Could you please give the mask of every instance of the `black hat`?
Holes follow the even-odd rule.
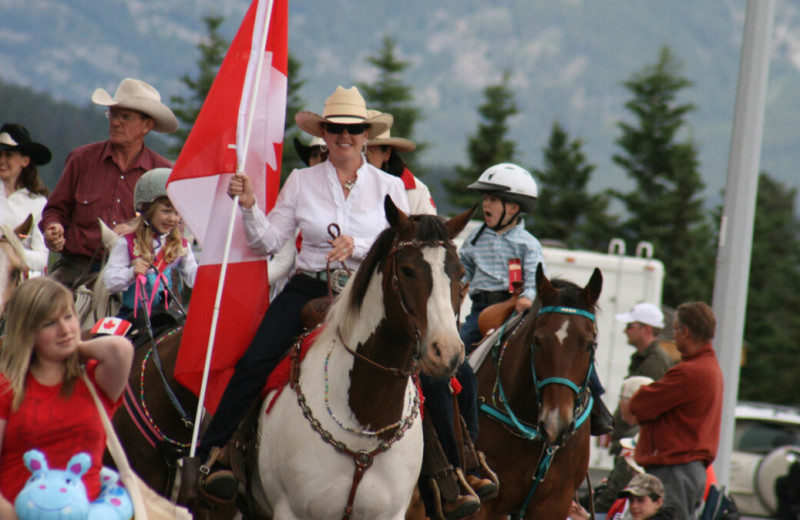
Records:
[[[43,165],[49,163],[52,156],[50,150],[45,146],[32,140],[29,132],[23,125],[15,123],[5,123],[0,129],[0,150],[8,150],[17,151],[31,158],[34,164],[39,165]]]
[[[296,136],[293,140],[294,147],[297,154],[302,161],[307,166],[309,166],[310,155],[313,149],[320,149],[324,142],[321,138],[315,137],[312,139],[309,145],[304,145]]]

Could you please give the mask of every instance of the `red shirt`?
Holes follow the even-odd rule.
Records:
[[[653,465],[674,465],[699,460],[707,466],[714,460],[718,449],[720,431],[723,395],[723,379],[721,370],[712,346],[709,342],[693,355],[685,355],[682,361],[668,370],[662,379],[640,388],[632,397],[629,403],[630,410],[640,423],[640,431],[634,457],[637,463],[646,468]]]
[[[145,172],[156,167],[171,167],[172,163],[145,146],[126,171],[122,171],[113,159],[111,142],[107,140],[82,146],[72,151],[67,158],[63,172],[43,211],[39,226],[43,233],[48,225],[55,222],[61,224],[65,231],[65,244],[62,252],[67,254],[102,257],[103,249],[97,250],[101,240],[101,233],[97,218],[101,218],[111,228],[134,217],[133,196],[136,183]]]
[[[81,452],[90,453],[93,466],[82,476],[90,501],[96,499],[100,491],[100,480],[99,473],[106,444],[106,434],[98,411],[89,390],[82,379],[77,380],[72,396],[65,400],[60,394],[62,384],[47,386],[40,384],[29,372],[26,384],[25,397],[18,411],[12,412],[13,394],[8,390],[8,383],[4,375],[0,373],[0,418],[7,421],[0,454],[0,491],[12,504],[31,474],[24,464],[23,454],[31,449],[37,449],[44,453],[50,468],[64,469],[72,456]],[[112,415],[121,402],[121,397],[114,403],[95,385],[108,413]],[[93,383],[97,361],[91,360],[87,366],[89,378]]]

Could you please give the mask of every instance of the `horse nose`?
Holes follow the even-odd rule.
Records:
[[[564,442],[569,431],[572,419],[571,414],[565,414],[563,410],[557,408],[553,409],[543,409],[539,424],[540,431],[544,433],[545,440],[552,445],[559,446]]]

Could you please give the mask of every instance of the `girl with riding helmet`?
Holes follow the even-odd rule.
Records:
[[[346,89],[338,87],[326,101],[322,115],[303,110],[294,117],[298,127],[309,134],[324,139],[328,152],[327,160],[314,166],[293,171],[286,180],[271,211],[266,215],[258,205],[252,183],[246,175],[233,175],[227,193],[232,197],[237,196],[248,246],[255,252],[264,255],[278,251],[286,241],[293,240],[297,229],[302,233],[303,241],[297,259],[297,271],[270,305],[250,345],[237,363],[214,415],[198,447],[197,455],[204,463],[214,447],[224,447],[248,409],[259,395],[272,371],[303,329],[301,311],[306,302],[328,294],[328,264],[332,269],[342,265],[354,272],[365,258],[375,239],[388,226],[383,207],[384,197],[389,196],[400,210],[408,213],[408,202],[400,180],[370,165],[364,156],[368,139],[384,132],[393,121],[390,115],[369,117],[364,100],[356,87]],[[209,462],[211,468],[201,467],[200,490],[209,498],[219,501],[232,501],[239,486],[231,469]]]
[[[191,247],[181,235],[179,224],[180,219],[166,192],[166,183],[172,169],[166,168],[157,168],[144,173],[135,186],[134,199],[135,210],[140,213],[133,232],[120,237],[112,248],[103,276],[104,283],[111,293],[122,293],[122,309],[118,317],[125,319],[138,315],[144,303],[149,315],[153,306],[168,306],[167,293],[173,269],[177,269],[183,282],[192,288],[197,270],[197,263]]]

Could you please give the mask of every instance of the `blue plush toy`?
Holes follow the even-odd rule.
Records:
[[[20,520],[130,520],[133,514],[133,507],[127,491],[119,485],[119,475],[111,469],[101,468],[101,492],[96,501],[89,504],[86,489],[81,478],[91,466],[91,459],[87,453],[79,453],[71,458],[65,470],[49,469],[44,454],[37,450],[27,451],[23,458],[25,465],[33,473],[15,500],[15,510]]]

